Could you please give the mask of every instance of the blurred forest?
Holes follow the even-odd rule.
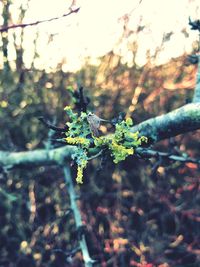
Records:
[[[84,223],[87,227],[86,239],[91,257],[97,260],[95,266],[175,267],[200,267],[200,221],[199,166],[193,163],[165,162],[152,159],[145,160],[129,156],[123,163],[116,165],[109,160],[103,170],[98,170],[99,162],[98,158],[91,162],[85,172],[84,184],[78,187],[80,198],[78,202]],[[186,53],[164,65],[155,66],[155,60],[161,50],[160,46],[153,57],[147,56],[147,63],[142,67],[137,66],[134,60],[137,50],[137,43],[127,42],[127,50],[133,54],[132,67],[123,62],[121,56],[111,51],[101,58],[100,66],[91,66],[89,58],[83,68],[75,73],[62,72],[62,62],[53,73],[35,68],[34,61],[38,57],[35,39],[35,55],[30,69],[26,69],[23,57],[24,53],[23,40],[24,28],[2,32],[0,41],[2,62],[0,73],[0,150],[9,151],[20,151],[44,148],[48,139],[48,129],[37,119],[41,116],[62,128],[68,119],[63,110],[66,105],[73,105],[71,91],[76,89],[81,85],[85,88],[85,92],[90,99],[90,109],[103,118],[110,119],[124,112],[133,118],[134,124],[170,111],[191,101],[195,85],[197,65],[188,64]],[[0,173],[0,267],[33,267],[83,266],[80,252],[75,253],[72,264],[66,260],[65,252],[73,250],[78,241],[73,216],[66,213],[70,207],[68,194],[61,169],[56,166],[5,170]],[[153,148],[167,152],[177,152],[196,158],[200,157],[199,131],[157,143]],[[9,7],[11,1],[4,0],[2,10],[3,28],[13,23]],[[11,45],[16,57],[14,61],[9,61],[9,53]],[[26,10],[21,8],[19,25],[22,21]],[[73,178],[76,174],[76,166],[71,166]],[[104,127],[102,130],[105,135],[108,130]],[[125,38],[133,33],[126,33]],[[138,25],[138,31],[142,30]]]

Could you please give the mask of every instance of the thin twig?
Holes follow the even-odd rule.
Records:
[[[77,230],[83,228],[84,226],[82,222],[80,211],[76,202],[77,197],[75,191],[69,167],[68,166],[64,166],[63,168],[64,172],[65,181],[67,188],[69,194],[70,200],[71,209],[73,210],[74,217]],[[83,233],[80,238],[79,242],[81,251],[82,251],[83,259],[86,267],[92,267],[93,265],[94,260],[92,260],[89,254],[89,253],[85,237],[84,233]]]
[[[79,11],[80,7],[75,9],[70,8],[70,11],[69,12],[64,14],[61,16],[56,17],[49,19],[42,20],[34,22],[28,23],[16,24],[0,28],[0,32],[5,32],[11,29],[19,28],[23,28],[31,26],[35,26],[42,23],[49,22],[63,18],[68,16],[72,14],[73,13],[77,13]]]
[[[100,150],[98,153],[88,158],[88,160],[92,160],[100,156],[101,154],[102,156],[103,150]]]
[[[63,254],[66,258],[66,261],[69,263],[73,262],[72,261],[72,259],[79,250],[80,252],[80,247],[78,247],[80,246],[76,247],[70,251],[67,251],[67,252],[61,249],[53,249],[52,251],[54,252]]]
[[[189,162],[193,163],[200,164],[200,159],[190,158],[192,157],[186,157],[175,155],[169,154],[171,153],[161,152],[154,150],[143,148],[136,148],[136,153],[141,156],[143,157],[152,158],[150,157],[159,158],[159,157],[175,161],[184,162]]]
[[[66,126],[62,128],[60,127],[55,126],[51,124],[44,119],[44,117],[38,117],[38,120],[42,122],[46,127],[53,130],[57,132],[61,132],[61,133],[66,131],[68,127],[66,127]]]

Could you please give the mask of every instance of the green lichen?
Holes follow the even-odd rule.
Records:
[[[131,131],[131,127],[133,124],[131,117],[115,125],[115,133],[112,135],[103,137],[95,138],[95,143],[96,147],[107,146],[110,151],[113,158],[113,163],[117,163],[126,159],[127,156],[135,154],[134,153],[134,149],[142,144],[142,142],[147,142],[147,138],[143,136],[139,138],[139,132],[132,133]]]
[[[93,136],[88,123],[87,118],[87,114],[83,112],[78,117],[78,114],[72,111],[71,107],[67,106],[65,110],[70,119],[70,122],[67,122],[68,130],[66,133],[65,141],[69,144],[77,146],[77,151],[71,156],[76,162],[78,166],[77,171],[77,175],[76,179],[77,183],[82,184],[83,182],[83,174],[84,170],[87,166],[89,158],[88,156],[91,145],[95,146],[98,149],[108,149],[110,152],[114,163],[118,163],[126,159],[129,155],[133,155],[136,147],[141,146],[143,142],[147,142],[147,138],[145,136],[139,137],[139,132],[132,133],[131,130],[133,123],[131,118],[127,118],[127,119],[120,122],[115,125],[115,133],[105,136],[97,137]]]

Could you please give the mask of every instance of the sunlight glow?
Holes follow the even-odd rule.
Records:
[[[192,48],[192,43],[197,39],[197,35],[190,31],[188,25],[188,17],[190,16],[195,19],[199,16],[198,0],[170,0],[166,1],[154,0],[144,0],[139,4],[140,0],[128,0],[124,1],[120,0],[111,1],[105,0],[84,0],[76,2],[77,7],[81,7],[79,12],[64,18],[32,27],[28,27],[24,30],[25,36],[23,43],[25,50],[24,57],[27,67],[30,68],[34,57],[34,41],[37,36],[37,52],[40,56],[34,61],[34,65],[38,68],[50,71],[55,68],[59,63],[63,62],[63,71],[77,71],[84,63],[86,57],[90,57],[92,61],[98,64],[99,60],[94,60],[113,50],[123,57],[122,61],[132,67],[133,54],[128,47],[128,43],[136,41],[138,45],[136,60],[137,65],[144,65],[146,62],[146,54],[148,50],[152,57],[155,53],[156,49],[160,47],[163,41],[163,35],[172,32],[170,40],[164,42],[161,51],[156,59],[156,64],[162,64],[174,57],[180,56],[185,52],[189,53]],[[51,18],[61,16],[68,11],[71,1],[61,0],[56,1],[42,0],[30,0],[23,23],[27,23]],[[127,13],[131,14],[127,26],[129,30],[133,31],[133,34],[124,39],[120,43],[120,39],[123,33],[123,20],[119,20]],[[13,15],[13,23],[17,23],[18,13],[18,8],[22,2],[26,9],[27,0],[16,0],[11,7]],[[143,30],[137,33],[136,32],[138,25],[145,26]],[[188,38],[181,32],[184,28]],[[10,59],[14,59],[15,55],[13,54]]]

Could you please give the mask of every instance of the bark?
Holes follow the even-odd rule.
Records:
[[[159,141],[165,139],[176,136],[180,134],[183,134],[187,132],[194,131],[200,129],[200,103],[191,103],[193,104],[188,104],[181,107],[168,113],[145,121],[133,127],[132,130],[134,132],[139,131],[140,135],[144,135],[149,139],[149,143],[154,143]]]
[[[75,151],[77,147],[69,146],[64,146],[64,147],[53,149],[37,149],[33,151],[14,152],[10,152],[0,151],[0,166],[3,168],[10,169],[15,167],[24,166],[33,166],[54,165],[63,165],[65,162],[70,160],[71,156]]]
[[[176,136],[187,132],[194,131],[200,129],[200,103],[191,103],[193,104],[188,104],[180,108],[166,114],[149,119],[131,128],[133,132],[139,131],[140,135],[145,135],[148,139],[149,143],[155,143],[161,140]],[[55,164],[63,165],[71,159],[71,155],[76,151],[76,147],[67,145],[63,147],[54,149],[38,149],[33,151],[17,152],[10,152],[0,151],[0,167],[7,169],[12,168],[19,166],[30,166],[53,165],[57,165]]]

